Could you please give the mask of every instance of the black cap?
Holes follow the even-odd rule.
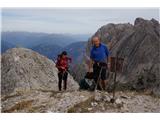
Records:
[[[67,55],[67,53],[68,52],[64,51],[63,50],[62,55]]]

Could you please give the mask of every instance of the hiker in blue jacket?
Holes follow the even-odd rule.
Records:
[[[102,43],[101,42],[100,38],[98,36],[94,36],[92,39],[93,46],[90,52],[90,59],[89,72],[91,72],[91,68],[93,67],[93,74],[95,82],[97,83],[99,87],[98,88],[98,89],[103,90],[107,89],[106,88],[107,80],[106,76],[108,68],[110,68],[107,66],[110,66],[109,59],[109,51],[106,45]],[[97,82],[98,81],[100,82]]]

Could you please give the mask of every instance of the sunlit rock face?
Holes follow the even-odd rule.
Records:
[[[54,62],[39,54],[38,53],[28,49],[22,48],[15,48],[7,50],[4,54],[2,54],[1,64],[2,63],[1,69],[2,74],[1,83],[1,89],[2,95],[5,95],[19,91],[28,91],[36,89],[39,89],[56,90],[54,91],[58,90],[58,81],[57,72],[58,72]],[[74,90],[78,89],[78,85],[69,74],[68,81],[68,89],[70,90]]]

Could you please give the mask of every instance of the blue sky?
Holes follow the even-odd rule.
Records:
[[[80,34],[92,34],[96,32],[98,28],[109,23],[134,23],[135,18],[140,17],[144,17],[142,18],[149,19],[154,18],[158,20],[159,18],[159,10],[158,8],[150,9],[119,9],[107,9],[103,8],[100,9],[96,8],[92,9],[86,8],[81,9],[69,8],[71,9],[63,8],[56,9],[50,8],[38,8],[40,9],[32,8],[4,8],[6,9],[2,9],[2,31],[23,31],[36,32],[55,33],[59,33]]]

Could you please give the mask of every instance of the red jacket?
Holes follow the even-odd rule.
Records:
[[[71,64],[71,58],[68,57],[64,58],[61,57],[57,59],[56,67],[57,67],[59,71],[64,71],[68,69],[68,63],[70,62]]]

